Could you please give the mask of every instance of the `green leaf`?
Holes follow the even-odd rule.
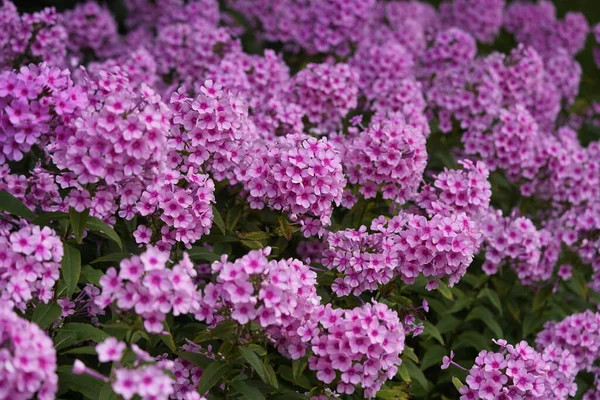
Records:
[[[256,250],[264,248],[263,244],[262,243],[258,241],[248,240],[241,240],[241,243],[245,246],[251,250]]]
[[[118,400],[120,397],[113,391],[110,383],[105,383],[100,392],[98,398],[98,400]]]
[[[407,400],[412,398],[408,392],[404,388],[400,386],[396,386],[391,388],[386,388],[379,390],[376,394],[376,398],[383,400]]]
[[[79,251],[70,245],[65,245],[63,258],[61,264],[61,274],[66,286],[66,291],[65,295],[68,297],[72,296],[77,286],[81,272],[81,255]]]
[[[308,364],[306,357],[303,357],[303,358],[295,360],[292,361],[293,381],[295,384],[298,380],[302,375]]]
[[[48,225],[51,221],[57,221],[69,218],[69,214],[62,212],[49,212],[41,214],[33,219],[32,222],[33,223],[37,225],[44,226]]]
[[[89,264],[94,264],[106,262],[115,263],[119,263],[124,259],[129,257],[132,255],[128,252],[116,252],[118,253],[113,253],[103,256],[100,257],[90,262],[92,263]]]
[[[453,347],[455,351],[460,348],[469,347],[475,349],[479,351],[483,349],[488,349],[491,343],[490,339],[484,335],[478,332],[472,331],[468,331],[460,334],[454,343]]]
[[[225,361],[214,361],[204,369],[201,379],[199,380],[197,390],[199,394],[204,395],[224,377],[225,373],[229,370],[229,366]]]
[[[36,323],[41,329],[45,330],[55,321],[61,316],[62,312],[61,306],[54,302],[46,304],[39,304],[35,309],[32,315],[32,322]]]
[[[242,395],[244,399],[251,400],[265,400],[264,395],[257,388],[253,387],[242,381],[238,381],[231,385],[236,391]]]
[[[261,240],[268,239],[272,236],[271,235],[265,232],[260,231],[256,231],[254,232],[242,232],[238,233],[238,237],[241,239],[253,241],[257,241]]]
[[[210,340],[216,338],[225,341],[229,342],[233,342],[234,338],[234,332],[238,329],[238,325],[236,321],[225,321],[217,325],[215,328],[206,330],[201,332],[194,338],[194,342],[199,343]]]
[[[89,265],[82,266],[80,281],[83,281],[85,283],[90,283],[96,286],[100,286],[99,282],[101,277],[105,274],[100,270],[96,269]]]
[[[166,335],[162,334],[160,336],[161,341],[173,352],[176,352],[177,349],[173,338],[171,334],[170,333]]]
[[[454,300],[453,294],[447,284],[443,281],[439,281],[439,285],[437,290],[446,298],[449,300]]]
[[[31,219],[35,218],[35,214],[26,206],[18,199],[11,194],[4,190],[0,190],[0,211],[6,211],[11,214],[32,220]]]
[[[186,251],[192,260],[201,260],[211,262],[215,261],[220,260],[220,255],[214,253],[210,250],[206,248],[198,246],[194,246],[190,249]]]
[[[279,386],[276,374],[273,368],[270,363],[266,359],[263,363],[265,370],[267,373],[267,384],[279,390]],[[299,379],[300,382],[303,378],[307,378],[303,376]]]
[[[91,325],[83,323],[68,323],[58,330],[54,340],[56,350],[58,350],[69,347],[80,342],[89,340],[93,341],[98,344],[110,336],[101,330]]]
[[[404,352],[403,351],[403,356],[414,361],[415,363],[419,363],[419,360],[414,351],[414,349],[408,346],[406,346]]]
[[[81,346],[83,347],[74,348],[63,352],[60,354],[67,354],[86,355],[96,355],[97,353],[94,346]]]
[[[110,239],[114,241],[119,247],[120,249],[124,249],[123,248],[122,242],[119,236],[112,227],[103,221],[98,218],[94,217],[88,217],[86,224],[86,228],[89,228],[91,231],[104,234]]]
[[[76,375],[72,373],[72,365],[62,365],[57,368],[57,373],[59,377],[59,382],[61,387],[65,386],[72,391],[83,394],[87,399],[97,400],[99,399],[99,395],[105,383],[100,380],[87,375]]]
[[[477,298],[487,297],[493,306],[497,309],[501,316],[503,315],[503,310],[502,303],[497,293],[494,291],[488,288],[484,288],[480,293]]]
[[[401,379],[406,382],[411,382],[411,378],[408,370],[406,366],[407,365],[403,363],[398,367],[398,371],[397,376],[400,376]]]
[[[178,356],[204,369],[214,360],[210,359],[204,355],[198,353],[194,353],[182,351],[176,353]]]
[[[459,392],[463,385],[463,384],[459,378],[455,376],[452,377],[452,382],[455,387]]]
[[[433,366],[438,366],[438,369],[442,359],[447,353],[447,349],[439,345],[433,345],[431,346],[427,346],[427,349],[424,354],[421,361],[421,370],[425,371],[427,369]]]
[[[501,327],[490,310],[482,306],[478,306],[473,309],[469,314],[466,320],[468,321],[478,319],[484,323],[494,334],[498,338],[503,338],[504,336],[503,331]]]
[[[226,233],[226,229],[225,224],[217,208],[213,205],[212,207],[213,211],[213,220],[215,224],[216,224],[221,231],[224,236]]]
[[[267,372],[263,364],[255,352],[248,348],[240,347],[239,349],[242,356],[248,364],[250,364],[259,376],[264,383],[269,383]]]
[[[429,335],[435,339],[442,345],[444,345],[444,341],[438,329],[432,324],[428,321],[424,321],[424,333]]]
[[[263,347],[259,345],[255,344],[248,344],[250,345],[245,346],[259,355],[259,356],[264,357],[267,353],[266,349]]]
[[[429,386],[427,379],[424,374],[415,363],[410,360],[405,360],[404,362],[410,375],[411,379],[417,382],[428,392]]]
[[[550,298],[552,295],[552,287],[548,286],[550,287],[546,287],[542,288],[536,292],[533,300],[532,309],[533,312],[540,311],[538,310],[542,309],[545,304]]]
[[[292,238],[292,228],[288,220],[287,216],[281,215],[280,215],[278,219],[279,219],[279,225],[281,232],[281,233],[289,242]]]
[[[89,209],[85,209],[83,212],[79,212],[70,206],[69,217],[72,229],[75,239],[78,244],[81,244],[83,239],[83,235],[85,228],[87,219],[89,215]]]

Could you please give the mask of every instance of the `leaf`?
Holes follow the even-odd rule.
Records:
[[[484,296],[488,298],[492,305],[497,309],[501,316],[503,315],[503,309],[501,301],[497,293],[494,291],[488,288],[484,288],[480,293],[477,298],[485,297]]]
[[[264,400],[265,398],[263,394],[257,388],[253,387],[242,381],[238,381],[231,385],[236,391],[242,395],[244,399],[251,400]]]
[[[226,229],[225,224],[217,208],[213,205],[212,207],[213,211],[213,219],[214,223],[218,226],[224,236],[226,233]]]
[[[292,238],[292,228],[287,217],[288,216],[280,215],[279,218],[279,225],[281,232],[281,233],[289,242]]]
[[[415,363],[410,360],[405,360],[404,362],[410,375],[411,379],[417,382],[428,392],[429,385],[427,380],[424,374]]]
[[[168,335],[161,334],[160,337],[161,341],[173,352],[176,352],[177,349],[172,336],[170,332]]]
[[[72,229],[75,239],[78,244],[81,244],[83,239],[83,235],[85,228],[87,219],[89,215],[89,209],[85,209],[83,212],[79,212],[70,206],[69,217]]]
[[[446,298],[449,300],[454,300],[453,294],[452,293],[450,289],[446,283],[442,281],[439,281],[439,285],[437,290]]]
[[[97,400],[99,399],[99,395],[105,383],[100,380],[87,375],[76,375],[72,373],[72,365],[62,365],[57,368],[57,372],[61,386],[65,386],[72,391],[82,394],[89,399]]]
[[[279,390],[279,386],[278,382],[277,377],[274,370],[268,360],[265,360],[263,364],[266,372],[267,372],[267,376],[268,384],[269,385]],[[299,380],[300,382],[304,377],[306,380],[306,377],[302,376],[301,376]]]
[[[303,358],[295,360],[292,361],[293,381],[295,383],[297,382],[300,377],[302,375],[308,364],[307,358],[303,357]]]
[[[407,382],[411,382],[410,374],[409,373],[407,368],[405,364],[403,363],[398,367],[398,371],[397,376],[400,376],[403,381]]]
[[[89,265],[82,266],[80,280],[85,283],[90,283],[96,286],[100,286],[99,282],[101,277],[105,274],[100,270],[96,269]]]
[[[255,344],[250,344],[245,347],[247,347],[259,355],[259,356],[264,357],[267,353],[266,349],[263,347],[259,345]]]
[[[86,224],[86,228],[88,228],[94,232],[99,232],[105,235],[112,240],[118,245],[120,249],[124,249],[123,248],[122,242],[119,236],[112,227],[103,221],[96,217],[88,217]]]
[[[404,388],[397,386],[393,388],[387,388],[379,390],[376,394],[376,398],[384,400],[407,400],[411,398],[408,392],[406,392]]]
[[[0,211],[6,211],[11,214],[32,220],[31,219],[35,218],[35,214],[26,206],[18,199],[11,194],[4,190],[0,190]]]
[[[225,341],[232,342],[235,340],[233,336],[234,331],[239,327],[236,321],[228,320],[230,321],[225,321],[217,325],[215,328],[203,331],[194,338],[194,342],[199,343],[216,338],[221,339]]]
[[[124,259],[129,257],[132,255],[128,252],[116,252],[118,253],[113,253],[103,256],[100,257],[90,262],[92,263],[89,264],[95,264],[104,262],[119,263]]]
[[[415,353],[413,348],[406,346],[404,352],[403,351],[403,356],[405,356],[409,359],[413,360],[415,363],[419,363],[419,360]]]
[[[257,231],[253,232],[242,232],[238,233],[238,237],[241,239],[254,241],[258,241],[266,239],[270,239],[271,235],[265,232],[260,231]]]
[[[466,347],[470,347],[478,351],[489,348],[491,342],[489,338],[478,332],[472,331],[466,331],[468,332],[461,333],[454,343],[453,347],[455,351],[460,348]]]
[[[452,378],[452,382],[455,387],[459,392],[460,390],[464,385],[458,377],[454,376]]]
[[[239,349],[243,358],[245,359],[247,363],[251,365],[263,382],[268,383],[269,381],[265,368],[263,364],[255,352],[250,349],[244,347],[240,347]]]
[[[214,253],[210,250],[206,248],[198,246],[194,246],[186,252],[192,260],[202,260],[210,262],[214,262],[215,261],[220,260],[220,255]]]
[[[446,315],[448,316],[445,316],[439,320],[436,326],[441,335],[450,332],[456,328],[461,324],[461,320],[451,315]]]
[[[83,347],[74,348],[63,352],[60,354],[67,354],[86,355],[96,355],[97,353],[94,346],[81,346]]]
[[[467,321],[475,319],[481,320],[494,334],[498,338],[502,338],[504,337],[502,328],[495,319],[494,316],[490,310],[482,306],[478,306],[471,311],[466,319]]]
[[[432,337],[440,342],[441,345],[444,345],[444,341],[438,329],[432,324],[428,321],[424,321],[424,333],[428,334]]]
[[[101,330],[91,325],[83,323],[68,323],[58,330],[54,341],[56,350],[58,350],[69,347],[77,343],[84,341],[91,340],[98,344],[110,336]]]
[[[66,286],[66,291],[65,295],[68,297],[72,296],[77,286],[81,272],[81,255],[79,251],[70,245],[65,245],[63,258],[61,264],[61,274]]]
[[[199,380],[197,390],[199,394],[203,395],[207,393],[214,386],[220,381],[228,370],[230,366],[225,362],[216,360],[218,361],[214,361],[204,369],[202,376]]]
[[[46,304],[39,304],[35,309],[32,315],[32,322],[34,322],[43,330],[47,329],[50,325],[60,317],[62,313],[62,307],[54,302]]]
[[[32,220],[32,224],[33,223],[37,225],[44,226],[48,225],[51,221],[57,221],[69,218],[69,214],[62,212],[48,212],[39,215]]]
[[[245,240],[241,240],[241,243],[247,247],[251,250],[256,250],[264,248],[264,247],[261,242],[257,241]]]
[[[552,287],[548,286],[550,287],[546,287],[542,288],[536,292],[533,300],[532,309],[533,312],[539,311],[545,304],[550,298],[552,295]]]
[[[194,353],[182,351],[176,353],[178,356],[204,369],[210,364],[213,360],[201,354],[198,353]]]
[[[98,398],[98,400],[118,400],[119,396],[113,391],[111,386],[110,383],[105,383],[100,392]]]
[[[421,363],[421,370],[425,371],[427,369],[433,366],[437,366],[441,364],[441,361],[444,356],[447,355],[447,349],[439,345],[431,345],[433,346],[428,346],[422,358]]]

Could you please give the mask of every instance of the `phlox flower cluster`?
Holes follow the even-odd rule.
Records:
[[[259,324],[281,353],[295,359],[305,355],[307,347],[306,339],[298,333],[298,329],[305,325],[309,318],[313,318],[321,299],[316,293],[316,273],[310,270],[309,266],[296,259],[268,260],[271,250],[269,247],[261,250],[254,250],[233,262],[227,261],[227,256],[212,264],[212,272],[217,274],[216,283],[207,283],[195,318],[213,325],[229,318],[243,325],[252,322]]]
[[[577,370],[574,357],[566,350],[552,346],[539,353],[524,341],[515,345],[507,344],[505,340],[497,340],[500,348],[497,352],[482,350],[475,360],[475,364],[469,371],[465,384],[460,390],[461,400],[524,399],[566,399],[576,394],[577,386],[574,381]]]
[[[498,119],[489,127],[489,131],[481,131],[474,129],[467,132],[462,138],[467,153],[479,155],[491,170],[501,169],[509,180],[514,181],[524,178],[533,178],[544,160],[539,156],[542,139],[536,122],[527,110],[521,105],[516,105],[500,111]]]
[[[173,391],[170,396],[170,399],[179,400],[205,400],[205,398],[198,393],[197,389],[198,383],[203,374],[203,369],[196,365],[180,357],[178,357],[171,361],[160,355],[157,359],[157,366],[166,370],[171,371],[175,379],[173,386]],[[215,358],[210,345],[205,351],[198,345],[189,341],[180,348],[189,353],[195,353],[202,354],[211,360]]]
[[[543,330],[537,335],[536,342],[537,347],[541,349],[545,349],[553,346],[557,346],[568,350],[574,358],[577,370],[594,371],[594,365],[599,356],[600,346],[600,335],[597,333],[600,325],[600,313],[595,313],[589,310],[587,310],[582,313],[574,314],[567,317],[560,322],[550,321],[545,324]]]
[[[305,236],[322,234],[324,226],[330,226],[334,204],[339,205],[346,182],[342,169],[340,154],[326,138],[318,139],[302,134],[296,134],[277,138],[271,141],[255,141],[247,151],[243,164],[236,168],[236,177],[248,193],[248,200],[252,208],[261,209],[266,205],[273,209],[290,213],[293,219],[300,219]]]
[[[29,209],[34,210],[39,208],[45,211],[56,211],[58,207],[56,199],[60,199],[59,186],[56,182],[55,174],[44,169],[38,165],[33,168],[30,176],[19,174],[11,174],[8,164],[5,164],[0,167],[0,190],[5,190],[24,203]]]
[[[56,141],[51,149],[53,162],[60,168],[69,170],[76,174],[78,182],[82,184],[104,181],[107,185],[122,184],[129,180],[150,181],[164,164],[167,153],[166,147],[170,113],[168,108],[149,87],[134,88],[130,86],[127,76],[118,66],[108,71],[100,71],[97,77],[91,77],[85,82],[91,107],[87,108],[74,122],[74,128],[66,130],[63,135],[57,135]],[[77,104],[77,99],[70,99],[70,107]],[[121,207],[127,205],[127,200]]]
[[[418,195],[417,200],[419,206],[425,209],[429,215],[443,214],[450,215],[456,212],[463,213],[477,219],[486,212],[489,207],[491,195],[491,185],[488,180],[489,171],[486,165],[479,161],[475,163],[467,159],[457,161],[463,169],[445,169],[435,177],[433,184],[424,186]]]
[[[0,74],[0,128],[2,132],[0,139],[0,162],[11,161],[19,161],[23,158],[24,154],[29,152],[33,146],[45,144],[48,134],[54,130],[60,131],[65,123],[70,121],[87,106],[87,96],[82,88],[74,85],[68,71],[43,63],[38,65],[31,64],[22,67],[17,71],[5,71]]]
[[[134,235],[137,243],[142,244],[156,243],[161,249],[168,251],[177,242],[181,243],[188,248],[205,234],[208,234],[213,222],[213,214],[212,205],[215,201],[214,194],[214,182],[205,174],[198,173],[191,167],[185,175],[180,174],[179,169],[170,169],[166,168],[142,193],[140,199],[135,208],[137,214],[151,218],[156,222],[160,221],[160,239],[153,240],[153,230],[147,225],[139,225]],[[171,162],[174,157],[170,157]]]
[[[291,79],[291,100],[302,108],[306,116],[311,123],[322,129],[336,128],[340,121],[349,111],[357,106],[358,86],[359,76],[357,72],[347,64],[340,63],[336,64],[309,64]]]
[[[557,18],[554,4],[547,0],[542,0],[535,3],[523,2],[512,2],[506,7],[504,19],[504,28],[513,34],[518,42],[534,47],[539,53],[545,55],[564,50],[570,55],[575,55],[583,48],[590,28],[585,17],[580,12],[567,12],[562,20]]]
[[[461,212],[448,217],[438,214],[429,219],[422,216],[403,212],[389,220],[382,216],[372,221],[371,226],[372,234],[364,226],[356,230],[348,229],[329,234],[327,238],[328,247],[323,253],[322,264],[330,269],[334,269],[343,276],[337,277],[331,288],[338,296],[357,295],[365,291],[371,291],[399,276],[406,284],[412,284],[421,273],[430,280],[429,289],[437,287],[437,281],[448,276],[450,286],[454,285],[465,273],[479,247],[479,232],[474,222]]]
[[[450,69],[456,68],[470,64],[475,58],[477,51],[476,41],[470,34],[456,27],[452,27],[437,33],[435,37],[421,57],[421,64],[418,70],[420,75],[425,76],[442,73]]]
[[[384,304],[373,301],[362,306],[347,310],[333,308],[329,305],[321,307],[312,322],[316,325],[309,343],[312,352],[308,365],[311,370],[316,371],[316,378],[328,385],[335,384],[337,393],[351,395],[358,388],[363,388],[365,398],[373,398],[384,382],[395,376],[402,361],[400,357],[405,347],[405,332],[396,312]]]
[[[128,12],[125,21],[126,25],[131,28],[136,28],[141,27],[145,29],[150,29],[171,24],[177,22],[189,22],[195,19],[202,19],[214,26],[219,20],[219,5],[217,0],[193,0],[189,1],[181,0],[123,0]]]
[[[503,21],[503,14],[505,6],[505,0],[454,0],[443,2],[440,6],[440,18],[443,25],[458,27],[471,34],[479,41],[485,43],[492,43],[499,32]]]
[[[390,42],[379,45],[368,42],[360,45],[351,59],[349,63],[358,74],[358,85],[361,92],[369,99],[375,99],[381,94],[381,88],[414,75],[414,59],[412,54],[403,46],[397,42],[391,41]]]
[[[122,261],[118,270],[113,267],[109,268],[100,280],[102,292],[95,300],[96,305],[104,309],[113,303],[123,310],[131,310],[144,319],[144,326],[147,331],[153,333],[160,333],[164,331],[163,322],[170,312],[175,316],[192,313],[196,308],[201,294],[194,282],[196,271],[188,256],[184,253],[183,259],[171,267],[168,267],[170,253],[161,251],[154,247],[149,246],[140,256],[134,256]]]
[[[526,284],[549,279],[553,271],[553,264],[548,271],[546,264],[540,262],[542,254],[542,239],[540,233],[530,219],[523,217],[503,217],[500,210],[490,209],[486,216],[482,216],[480,223],[484,242],[483,249],[487,258],[482,267],[485,272],[490,275],[497,273],[501,265],[506,264],[514,269],[522,283]]]
[[[31,300],[47,303],[53,298],[55,282],[59,279],[61,262],[63,255],[63,244],[55,231],[48,227],[41,228],[34,225],[24,224],[23,226],[10,230],[5,228],[0,231],[0,301],[6,304],[24,311]]]
[[[134,88],[143,83],[151,87],[156,87],[158,83],[157,67],[155,58],[145,47],[141,46],[134,50],[128,51],[124,54],[117,55],[113,58],[109,58],[100,62],[91,62],[87,67],[88,71],[96,76],[100,71],[109,71],[118,66],[126,73],[130,83]]]
[[[351,45],[361,39],[361,28],[370,22],[372,11],[376,4],[376,0],[326,0],[314,2],[308,2],[300,0],[227,0],[231,7],[242,13],[256,26],[261,26],[257,31],[268,41],[285,42],[291,50],[305,50],[308,54],[323,53],[335,53],[341,55],[347,55],[350,51]]]
[[[126,343],[120,341],[113,337],[109,337],[95,347],[100,363],[116,363],[110,377],[106,377],[95,371],[90,369],[80,360],[76,360],[73,366],[73,373],[78,375],[85,374],[104,381],[109,382],[114,392],[126,400],[137,398],[144,400],[168,400],[174,393],[174,381],[165,371],[172,369],[174,363],[166,361],[161,363],[153,363],[154,359],[145,351],[135,344],[130,345],[135,358],[131,369],[123,367],[120,362],[127,348]]]
[[[108,9],[93,1],[88,1],[77,5],[74,9],[65,11],[61,16],[61,23],[65,27],[68,37],[67,46],[69,51],[77,57],[81,58],[84,51],[92,51],[97,56],[109,55],[117,45],[119,39],[117,23]]]
[[[225,177],[235,163],[239,162],[242,139],[249,133],[248,109],[242,99],[228,90],[223,89],[220,83],[208,80],[200,87],[200,92],[196,98],[187,97],[182,87],[171,96],[171,103],[174,113],[170,131],[169,142],[172,149],[188,153],[187,163],[196,169],[200,169],[208,161],[207,165],[215,174],[217,178]]]
[[[25,400],[35,398],[42,400],[54,400],[58,389],[58,377],[56,373],[56,352],[52,341],[37,325],[18,316],[6,303],[0,306],[0,377],[0,398],[4,399]]]
[[[343,158],[343,162],[349,183],[359,186],[358,192],[366,199],[374,198],[380,191],[384,199],[391,199],[400,204],[412,199],[421,183],[427,160],[427,154],[425,146],[425,138],[422,132],[404,123],[400,117],[393,118],[377,121],[346,143]]]
[[[65,67],[66,47],[68,35],[66,29],[60,22],[60,17],[55,8],[48,8],[36,13],[19,15],[17,8],[10,0],[4,0],[0,6],[0,67],[17,67],[39,61],[45,61],[55,66]]]

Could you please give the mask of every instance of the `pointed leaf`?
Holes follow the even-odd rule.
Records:
[[[68,297],[72,296],[77,286],[81,272],[81,256],[79,251],[70,245],[65,245],[63,257],[61,265],[61,274],[66,286],[66,291],[65,295]]]
[[[71,207],[70,209],[69,216],[71,227],[77,243],[81,244],[83,239],[83,235],[85,228],[87,219],[89,215],[89,209],[85,209],[82,213],[77,211]]]
[[[283,215],[279,216],[279,225],[281,232],[281,233],[288,241],[292,239],[292,228],[287,218],[287,216]]]
[[[46,304],[39,304],[35,309],[32,315],[32,322],[34,322],[43,330],[47,329],[50,325],[60,317],[62,313],[62,309],[61,306],[54,302]]]
[[[86,224],[86,227],[94,232],[98,232],[103,234],[107,236],[108,238],[112,240],[118,245],[120,249],[124,249],[123,248],[122,242],[119,236],[112,227],[103,221],[98,218],[94,217],[88,217]]]
[[[480,293],[478,297],[480,298],[483,297],[487,297],[493,306],[497,309],[502,317],[503,311],[502,303],[497,293],[494,291],[488,288],[484,288]]]
[[[201,379],[199,380],[197,390],[199,394],[204,395],[224,377],[225,373],[229,370],[229,366],[226,362],[217,360],[212,362],[203,372]]]
[[[216,261],[220,259],[220,255],[214,253],[210,250],[206,248],[198,246],[194,246],[190,249],[186,251],[192,260],[201,260],[205,261],[212,262]]]
[[[26,206],[18,199],[11,194],[4,190],[0,190],[0,211],[6,211],[11,214],[32,220],[31,219],[35,218],[35,214]]]
[[[129,257],[133,255],[128,252],[118,252],[116,253],[112,253],[98,258],[90,262],[92,263],[89,264],[95,264],[104,262],[119,263],[124,259]]]
[[[438,329],[432,324],[428,321],[424,321],[424,333],[428,334],[435,339],[442,345],[444,345],[444,341]]]
[[[240,347],[239,349],[243,358],[249,363],[259,376],[263,382],[268,383],[269,381],[267,373],[263,364],[255,352],[250,349],[244,347]]]
[[[264,395],[256,388],[249,385],[243,381],[238,381],[231,385],[237,392],[241,394],[244,399],[249,400],[265,400]]]
[[[217,208],[213,205],[212,207],[213,211],[213,220],[215,224],[216,224],[221,231],[224,236],[226,233],[226,229],[225,224]]]
[[[56,350],[58,350],[69,347],[80,342],[89,340],[93,341],[98,344],[110,336],[101,330],[91,325],[83,323],[68,323],[58,329],[54,341]]]
[[[463,384],[459,378],[455,376],[452,377],[452,382],[455,387],[459,392],[463,385]]]

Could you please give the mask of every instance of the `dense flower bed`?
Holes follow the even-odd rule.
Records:
[[[78,398],[97,400],[326,399],[340,398],[502,400],[600,398],[600,207],[600,152],[599,107],[600,25],[594,10],[558,10],[551,1],[447,0],[435,6],[415,0],[141,0],[83,1],[66,10],[0,0],[0,400]]]

